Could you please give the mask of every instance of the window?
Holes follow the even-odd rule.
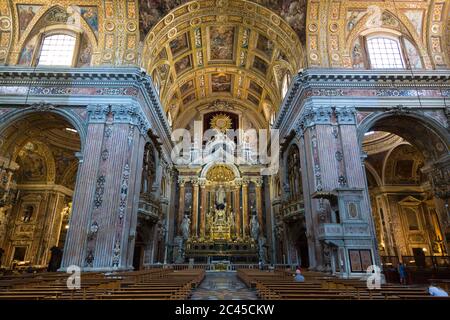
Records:
[[[290,76],[288,72],[283,78],[282,83],[282,98],[284,98],[289,88],[290,82]]]
[[[47,36],[43,39],[42,44],[38,65],[41,66],[72,66],[75,51],[76,43],[76,37],[65,34],[56,34]]]
[[[367,48],[369,55],[371,65],[373,69],[382,68],[404,68],[404,65],[401,52],[400,46],[398,41],[390,38],[382,37],[375,37],[367,40]]]

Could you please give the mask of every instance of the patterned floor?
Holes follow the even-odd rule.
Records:
[[[256,291],[247,288],[245,284],[240,281],[237,277],[236,272],[207,272],[205,278],[202,282],[199,287],[194,290],[191,299],[194,300],[257,300]]]

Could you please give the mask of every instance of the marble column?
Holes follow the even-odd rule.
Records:
[[[119,105],[95,105],[87,107],[89,116],[86,141],[83,152],[83,159],[79,168],[73,202],[73,208],[62,264],[62,271],[71,265],[78,265],[86,271],[99,271],[128,270],[132,269],[132,254],[133,250],[138,207],[134,195],[139,193],[142,170],[143,146],[149,125],[139,106],[134,104]]]
[[[255,183],[256,187],[256,208],[257,212],[258,222],[260,226],[260,232],[263,234],[265,234],[263,218],[262,207],[262,180],[258,179]]]
[[[199,204],[198,200],[199,196],[199,185],[197,180],[193,181],[193,208],[192,212],[191,231],[191,237],[196,239],[198,235],[197,230],[198,232],[198,210]]]
[[[208,205],[206,201],[207,200],[206,193],[206,188],[204,184],[201,184],[200,193],[201,200],[200,203],[200,209],[201,207],[200,214],[200,237],[201,239],[205,239],[205,235],[206,217],[207,205]]]
[[[179,207],[177,221],[177,232],[181,237],[181,225],[183,220],[185,208],[185,184],[183,179],[179,179],[179,188],[180,186],[179,193]]]
[[[236,234],[238,239],[242,238],[241,225],[241,219],[240,200],[240,186],[237,186],[234,191],[234,208],[235,216]]]
[[[248,210],[248,182],[243,182],[242,187],[242,203],[243,231],[243,238],[247,238],[249,234],[249,229]]]

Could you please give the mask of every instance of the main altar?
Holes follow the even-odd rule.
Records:
[[[258,263],[258,257],[256,241],[249,236],[242,234],[236,223],[236,215],[231,204],[226,201],[231,198],[228,194],[231,190],[221,185],[216,186],[212,185],[209,189],[208,199],[215,205],[210,206],[205,214],[205,228],[199,237],[194,234],[189,237],[186,242],[185,255],[187,259],[193,258],[196,263],[213,263],[216,261],[226,261],[234,263]]]
[[[267,246],[265,241],[264,232],[262,189],[262,178],[260,174],[261,168],[256,165],[250,166],[240,166],[235,163],[227,161],[227,156],[234,155],[236,150],[235,142],[224,135],[219,133],[205,145],[204,150],[196,150],[195,145],[191,151],[191,164],[184,166],[178,166],[179,202],[177,224],[178,232],[175,261],[184,262],[194,259],[195,263],[212,263],[212,261],[227,261],[233,263],[257,263],[265,260]],[[196,165],[195,159],[201,153],[205,163]]]

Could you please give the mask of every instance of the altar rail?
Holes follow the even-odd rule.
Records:
[[[273,270],[278,270],[283,269],[295,270],[295,265],[283,264],[268,265],[250,264],[229,264],[223,263],[217,262],[219,263],[203,264],[152,264],[144,265],[144,269],[148,269],[169,268],[174,270],[197,269],[203,269],[207,271],[221,270],[234,271],[238,269],[250,269]],[[222,266],[226,266],[225,270]]]

